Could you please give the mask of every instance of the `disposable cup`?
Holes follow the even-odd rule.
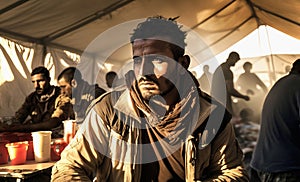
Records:
[[[26,141],[24,142],[18,142],[10,143],[6,144],[6,148],[7,147],[10,159],[11,165],[15,165],[22,164],[26,162],[26,158],[28,146],[28,142]]]
[[[38,162],[45,162],[50,161],[51,157],[51,131],[38,131],[36,132],[32,132],[33,141],[34,157],[35,161]]]
[[[64,130],[64,140],[66,143],[70,143],[70,142],[74,137],[76,133],[76,120],[65,120],[64,122],[63,120]]]

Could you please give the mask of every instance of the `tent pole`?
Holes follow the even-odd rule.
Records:
[[[96,56],[94,54],[93,56],[93,69],[91,71],[92,75],[91,73],[92,77],[92,84],[96,83],[96,77],[94,73],[95,73],[95,68],[97,68],[96,60]]]
[[[44,64],[45,62],[45,61],[47,53],[47,49],[46,45],[43,45],[42,56],[42,60]]]
[[[272,47],[271,46],[269,34],[267,26],[265,24],[266,33],[267,37],[267,41],[270,52],[269,58],[270,56],[270,62],[272,70],[272,76],[271,74],[272,78],[271,82],[272,86],[273,84],[277,79],[276,76],[276,72],[274,62],[272,50]]]

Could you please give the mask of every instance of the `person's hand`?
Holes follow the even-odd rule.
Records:
[[[250,99],[250,97],[246,95],[243,97],[244,100],[249,101]]]
[[[56,107],[60,107],[65,105],[69,103],[73,103],[71,102],[71,98],[65,95],[61,94],[60,94],[57,99],[56,101],[57,103],[56,102]]]

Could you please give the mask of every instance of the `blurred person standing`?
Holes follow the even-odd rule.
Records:
[[[270,90],[265,100],[262,111],[260,132],[256,147],[250,165],[253,168],[251,176],[251,181],[261,181],[265,182],[282,181],[300,181],[300,128],[299,130],[300,122],[300,59],[297,59],[293,64],[292,68],[289,74],[283,77],[276,82]]]
[[[252,63],[248,62],[245,62],[243,65],[244,73],[242,73],[239,77],[236,82],[236,85],[238,88],[239,86],[241,91],[247,93],[245,92],[250,91],[254,94],[259,94],[259,92],[263,91],[265,95],[268,92],[268,88],[267,87],[255,73],[251,72],[252,68]]]
[[[198,81],[200,85],[201,90],[202,90],[207,93],[210,93],[211,89],[212,74],[209,70],[209,65],[204,65],[203,68],[203,73],[198,80]]]
[[[232,101],[232,97],[242,98],[243,99],[247,101],[250,99],[249,96],[245,95],[241,93],[235,89],[233,79],[234,79],[233,74],[233,73],[230,69],[230,67],[235,66],[236,62],[240,61],[240,55],[236,52],[231,52],[228,57],[226,61],[219,66],[217,68],[213,74],[213,77],[211,91],[211,95],[224,105],[232,115],[236,116],[236,115],[233,110]]]
[[[243,108],[247,107],[251,108],[254,112],[254,118],[253,118],[256,123],[259,123],[262,108],[263,102],[268,91],[267,87],[263,82],[255,73],[251,72],[253,65],[249,62],[245,62],[243,65],[244,73],[241,74],[238,78],[236,82],[236,85],[237,89],[243,93],[248,93],[246,94],[251,95],[251,100],[246,102],[242,100],[239,100],[238,105],[238,106]]]

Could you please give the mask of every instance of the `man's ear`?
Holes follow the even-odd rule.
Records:
[[[189,69],[188,68],[190,64],[190,57],[187,55],[183,55],[185,56],[180,57],[178,61],[185,69]]]
[[[74,89],[75,88],[77,87],[77,83],[75,79],[72,79],[71,81],[71,85]]]
[[[190,57],[187,55],[185,55],[183,56],[178,59],[179,65],[180,63],[182,67],[179,69],[179,73],[182,75],[186,73],[186,71],[188,68],[190,64]]]

